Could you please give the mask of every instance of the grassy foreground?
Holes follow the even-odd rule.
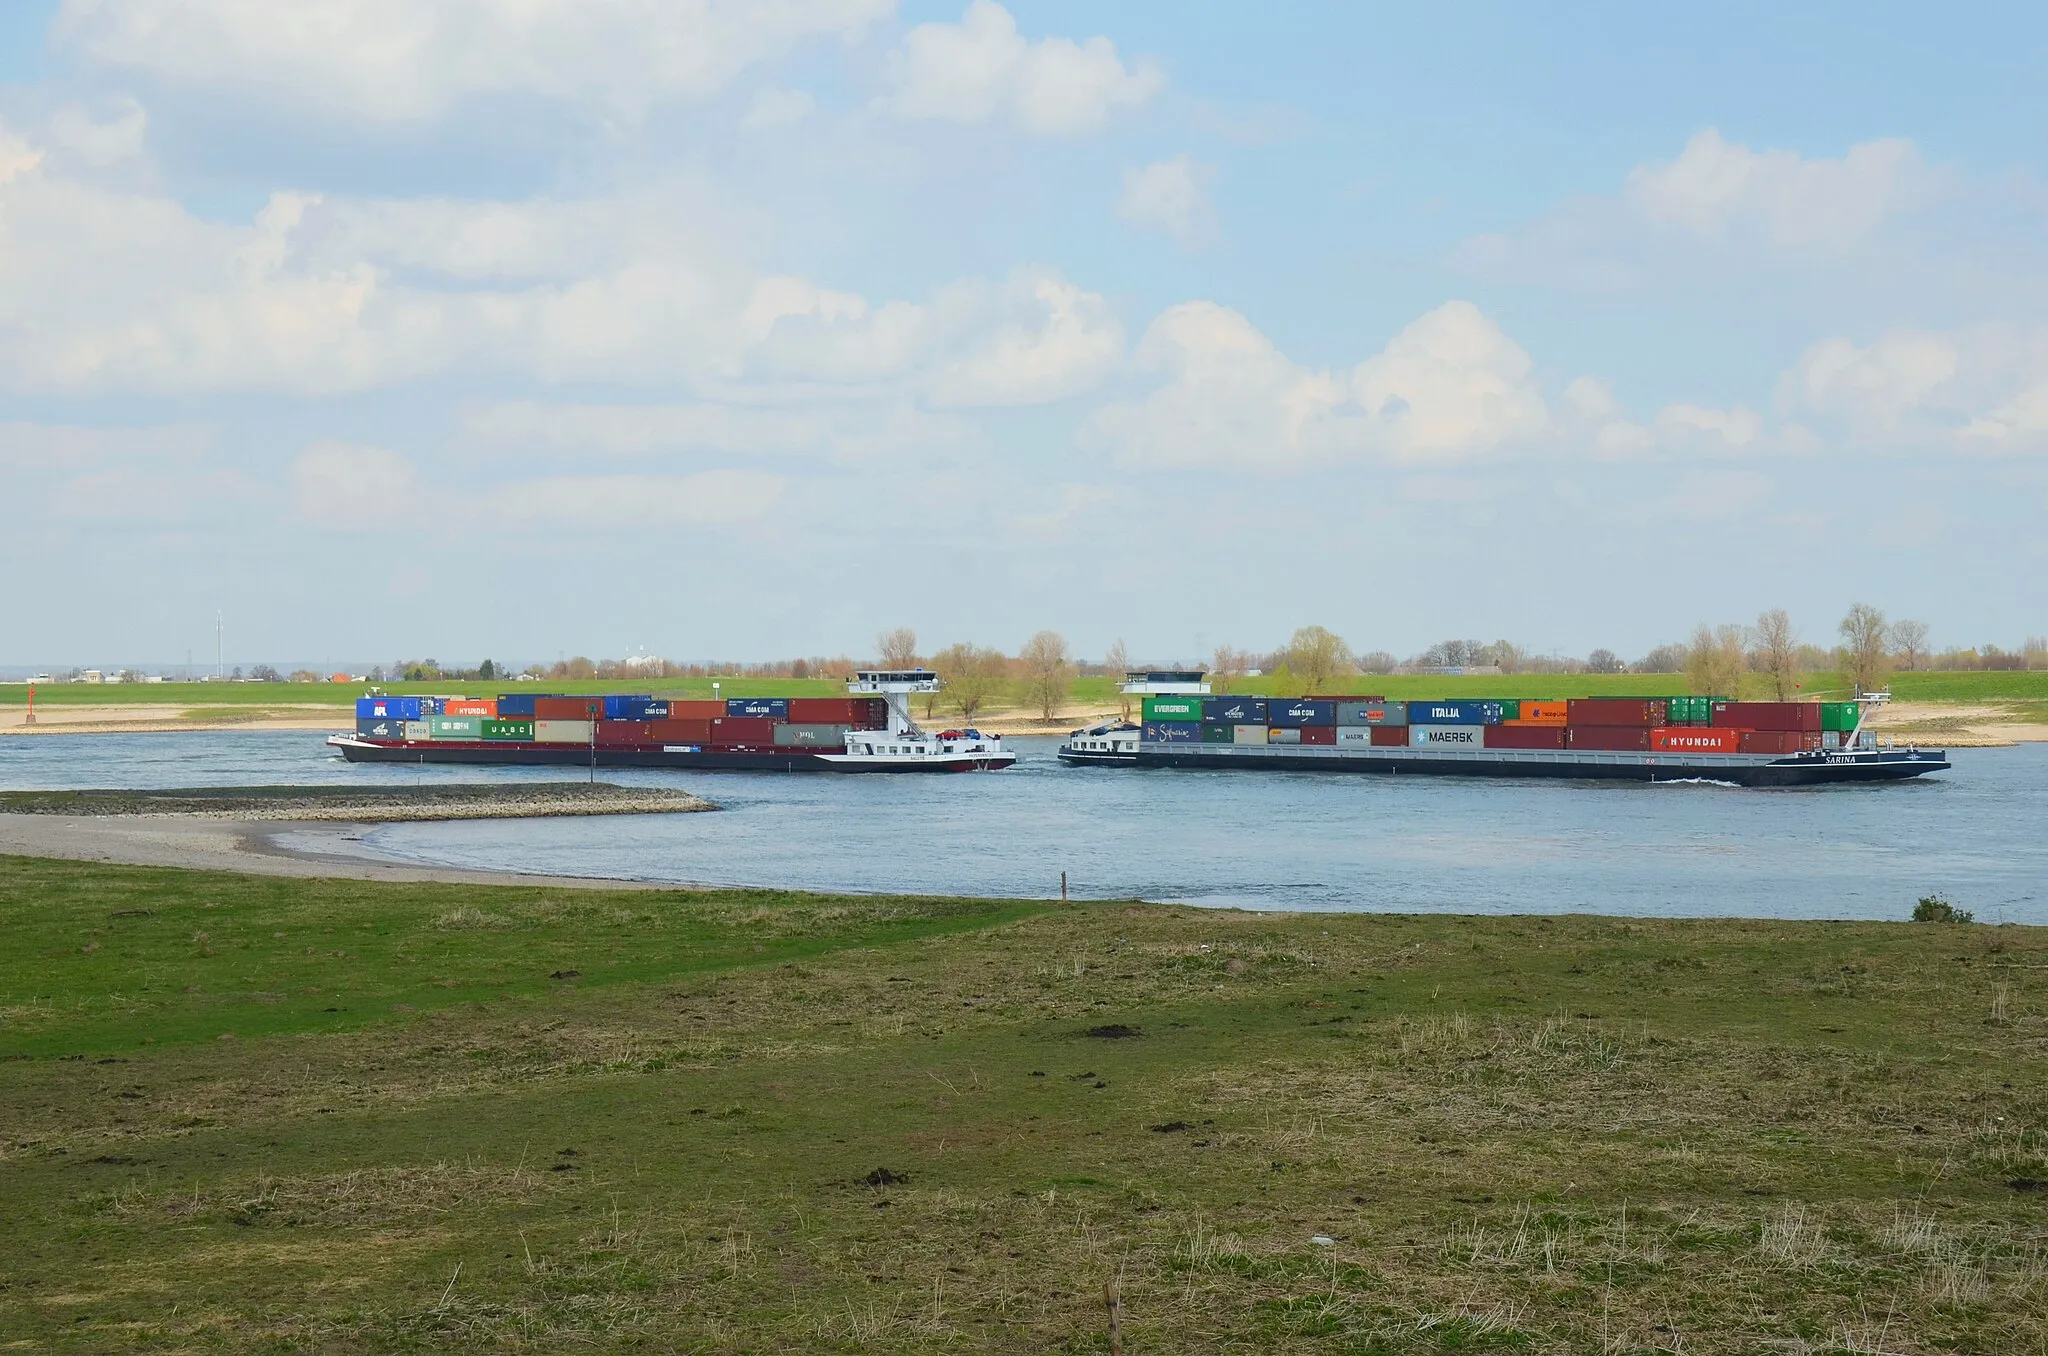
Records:
[[[1095,1352],[1107,1349],[1103,1284],[1120,1279],[1128,1352],[2040,1351],[2048,1340],[2047,930],[1966,926],[1250,915],[1158,906],[309,882],[0,858],[0,1342],[51,1350],[514,1350]]]

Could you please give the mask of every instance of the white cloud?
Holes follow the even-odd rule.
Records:
[[[758,90],[741,121],[741,128],[748,130],[763,130],[793,126],[807,119],[816,107],[814,97],[803,91],[769,87]]]
[[[53,30],[57,39],[99,62],[202,88],[239,87],[356,116],[388,120],[428,118],[467,96],[515,94],[599,107],[630,116],[669,100],[702,100],[723,91],[746,67],[779,57],[807,39],[824,36],[856,37],[893,10],[893,0],[65,0]]]
[[[1165,376],[1167,382],[1143,401],[1106,407],[1090,421],[1083,438],[1135,464],[1159,466],[1246,466],[1285,469],[1332,461],[1379,460],[1417,465],[1453,462],[1540,440],[1554,425],[1533,378],[1528,355],[1472,304],[1455,300],[1427,313],[1402,330],[1378,353],[1346,372],[1313,371],[1291,362],[1239,312],[1208,302],[1183,303],[1161,314],[1138,346],[1139,362]]]
[[[1215,177],[1215,167],[1198,163],[1185,154],[1126,171],[1116,213],[1120,219],[1142,229],[1159,230],[1184,245],[1200,244],[1215,234],[1215,216],[1208,189]]]
[[[1727,141],[1711,127],[1694,136],[1674,161],[1637,167],[1628,177],[1624,198],[1646,220],[1714,239],[1749,230],[1781,246],[1828,248],[1866,239],[1894,215],[1922,203],[1934,192],[1938,181],[1909,140],[1883,139],[1854,144],[1841,158],[1810,158],[1782,148],[1758,151]]]
[[[63,425],[13,421],[0,424],[0,468],[12,476],[33,475],[39,471],[69,469],[113,463],[140,463],[188,460],[211,449],[215,441],[214,429],[199,424],[134,427]]]
[[[132,97],[119,101],[110,117],[102,119],[79,105],[66,105],[56,110],[50,119],[49,134],[51,142],[70,157],[88,166],[104,168],[137,160],[145,154],[148,124],[147,112]]]
[[[680,476],[636,475],[548,477],[504,486],[484,498],[479,509],[485,517],[503,526],[555,523],[576,527],[645,529],[667,526],[714,528],[751,525],[763,518],[783,495],[789,484],[786,476],[746,470],[715,470]]]
[[[76,476],[57,486],[50,500],[48,512],[58,519],[170,523],[190,518],[196,509],[241,507],[259,497],[260,490],[240,474],[226,470],[172,472],[136,467],[112,467]]]
[[[705,403],[685,404],[588,405],[513,401],[477,407],[467,411],[462,424],[469,439],[498,456],[504,449],[523,449],[559,461],[579,463],[595,459],[642,459],[719,456],[802,458],[853,466],[882,466],[897,470],[983,459],[987,440],[976,423],[903,404],[856,403],[826,406],[811,402],[799,408],[765,408]]]
[[[1761,419],[1747,408],[1723,409],[1680,403],[1667,406],[1657,414],[1656,429],[1668,438],[1683,440],[1713,439],[1729,448],[1742,449],[1757,443],[1762,434]]]
[[[1155,64],[1141,57],[1127,67],[1108,38],[1096,36],[1081,44],[1059,36],[1032,42],[1020,36],[1012,13],[992,0],[971,0],[959,24],[927,23],[912,29],[889,61],[890,92],[876,106],[899,118],[944,120],[967,124],[1004,120],[1037,134],[1070,134],[1094,130],[1114,110],[1142,106],[1164,87],[1166,77]]]
[[[323,440],[305,449],[294,461],[291,476],[294,507],[300,519],[329,528],[365,530],[418,521],[423,499],[418,472],[409,459],[388,449]]]
[[[1987,325],[1952,331],[1898,330],[1864,346],[1838,336],[1810,346],[1785,375],[1779,392],[1784,403],[1838,421],[1853,437],[1874,443],[1996,453],[2048,450],[2048,328]]]

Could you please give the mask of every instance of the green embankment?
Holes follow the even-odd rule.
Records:
[[[2010,927],[1216,913],[1160,906],[308,882],[0,858],[0,1341],[48,1350],[545,1350],[1101,1352],[1104,1282],[1120,1277],[1128,1351],[2035,1351],[2048,1341],[2047,930]]]

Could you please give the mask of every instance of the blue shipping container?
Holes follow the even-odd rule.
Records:
[[[500,694],[497,699],[498,719],[529,719],[535,717],[535,703],[538,697],[551,694],[539,694]]]
[[[359,717],[356,722],[356,734],[362,738],[384,741],[402,741],[405,737],[403,720],[395,718],[382,719]]]
[[[637,695],[614,695],[604,697],[604,718],[610,720],[639,721],[667,719],[669,714],[669,703],[665,700]]]
[[[1300,699],[1288,701],[1273,701],[1268,703],[1269,725],[1279,727],[1335,726],[1336,721],[1336,705],[1333,701]]]
[[[1265,700],[1236,697],[1212,697],[1203,701],[1202,718],[1204,722],[1215,724],[1237,725],[1266,724],[1268,704]]]
[[[1200,741],[1202,726],[1194,722],[1145,722],[1141,728],[1141,741],[1151,743],[1181,742],[1195,743]]]
[[[363,697],[356,700],[356,716],[359,721],[366,719],[390,720],[419,720],[424,718],[421,697]]]
[[[1503,718],[1503,707],[1499,701],[1411,701],[1407,704],[1408,720],[1411,725],[1428,724],[1455,725],[1499,725]]]
[[[788,703],[786,699],[752,698],[735,698],[727,700],[727,718],[763,718],[775,720],[786,720],[788,716]]]

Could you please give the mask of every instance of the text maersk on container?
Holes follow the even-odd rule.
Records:
[[[1411,747],[1454,747],[1483,748],[1484,726],[1471,725],[1422,724],[1409,726]]]

